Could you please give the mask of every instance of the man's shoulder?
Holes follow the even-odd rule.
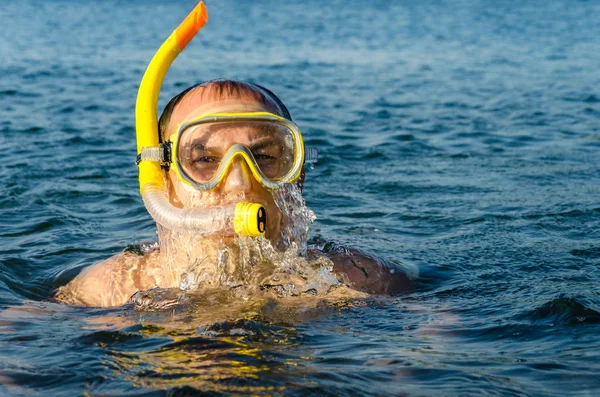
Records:
[[[406,291],[410,289],[412,285],[411,279],[404,268],[395,263],[389,263],[373,255],[356,248],[335,244],[333,246],[325,247],[321,250],[334,264],[333,270],[344,283],[354,289],[371,294],[380,294],[395,295]]]
[[[144,252],[136,252],[126,249],[126,250],[107,259],[86,267],[72,280],[66,285],[58,289],[55,295],[56,299],[62,302],[75,305],[96,306],[113,306],[126,303],[131,295],[141,289],[153,288],[156,283],[156,274],[152,270],[157,267],[158,259],[158,250],[151,250]]]

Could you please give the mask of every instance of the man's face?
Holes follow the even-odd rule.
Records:
[[[243,201],[261,203],[267,211],[267,226],[265,236],[275,244],[279,242],[282,223],[287,221],[275,203],[271,192],[255,179],[246,163],[241,156],[236,156],[223,179],[213,190],[206,192],[197,192],[191,187],[180,181],[173,169],[168,172],[169,190],[169,198],[172,204],[178,207],[203,206],[211,206]],[[167,130],[167,137],[175,133],[179,124],[205,114],[214,113],[257,112],[270,112],[279,113],[278,109],[261,104],[251,97],[210,99],[211,96],[201,92],[203,86],[187,94],[173,111]],[[249,147],[257,137],[257,133],[250,128],[244,128],[221,134],[210,142],[212,147],[220,147],[224,152],[235,143],[240,143]],[[232,236],[219,236],[226,240],[232,239]]]

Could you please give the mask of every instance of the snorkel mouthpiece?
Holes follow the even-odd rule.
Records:
[[[193,231],[198,234],[203,235],[218,233],[235,233],[241,236],[259,236],[264,234],[266,226],[266,210],[261,204],[253,203],[237,203],[207,208],[178,208],[171,205],[166,199],[163,191],[149,187],[142,195],[145,206],[156,222],[170,229]]]
[[[234,230],[238,235],[255,236],[264,234],[266,227],[266,210],[262,205],[255,203],[242,203],[236,203],[234,214]]]
[[[174,207],[167,198],[163,173],[159,161],[142,159],[141,154],[143,148],[160,148],[157,115],[158,97],[163,80],[171,64],[209,19],[204,2],[200,2],[160,47],[149,64],[140,84],[136,104],[136,135],[138,159],[140,191],[145,206],[156,222],[167,228],[191,230],[204,234],[209,234],[231,230],[240,235],[255,236],[264,234],[266,223],[266,211],[262,205],[254,203],[242,203],[213,207],[207,209]]]

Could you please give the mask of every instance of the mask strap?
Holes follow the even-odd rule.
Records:
[[[138,154],[136,160],[136,164],[138,164],[142,161],[147,161],[156,162],[160,163],[162,169],[168,170],[171,160],[171,148],[172,142],[166,142],[160,143],[160,146],[144,147],[141,148],[140,154]]]
[[[318,159],[318,150],[315,148],[310,147],[305,149],[305,158],[304,162],[312,165],[313,164],[317,163]]]

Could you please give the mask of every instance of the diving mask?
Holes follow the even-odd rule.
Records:
[[[142,150],[141,159],[158,161],[165,167],[173,168],[181,181],[199,190],[209,190],[215,188],[226,176],[234,161],[245,161],[254,178],[268,189],[275,190],[287,183],[291,183],[299,179],[304,161],[312,162],[316,161],[316,150],[309,149],[305,158],[302,136],[296,124],[280,116],[266,112],[252,112],[250,113],[224,113],[208,114],[180,124],[176,133],[171,135],[167,143],[163,143],[160,152],[154,153],[147,150]]]

